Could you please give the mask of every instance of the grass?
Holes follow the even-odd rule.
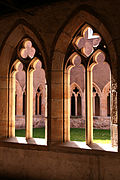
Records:
[[[15,136],[18,137],[25,137],[25,129],[16,129],[15,132]]]
[[[96,143],[109,144],[110,142],[110,130],[104,130],[98,129],[94,129],[93,132],[93,137],[94,141],[92,142]],[[79,128],[71,128],[70,131],[70,137],[71,141],[79,141],[84,142],[85,140],[85,129]],[[36,138],[45,138],[45,128],[34,128],[33,131],[33,137]],[[16,136],[21,137],[25,137],[25,129],[19,129],[21,130],[16,130],[15,133]]]
[[[33,128],[33,138],[45,138],[45,128]],[[25,129],[16,129],[15,132],[15,136],[20,137],[25,137]]]
[[[33,131],[33,137],[36,138],[45,138],[45,128],[34,128]]]
[[[109,144],[110,142],[110,130],[96,129],[94,129],[93,132],[93,141],[94,143],[98,143],[107,144],[105,143]],[[70,137],[71,141],[79,141],[84,142],[85,140],[85,129],[79,128],[71,128],[70,131]]]

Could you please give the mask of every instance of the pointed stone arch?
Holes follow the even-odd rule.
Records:
[[[46,63],[47,57],[47,53],[45,48],[44,43],[40,35],[38,36],[37,30],[34,30],[34,32],[32,27],[30,28],[31,24],[30,26],[26,21],[22,22],[19,19],[13,26],[7,36],[4,40],[2,46],[0,54],[0,60],[1,58],[0,64],[2,67],[5,66],[3,69],[5,71],[1,73],[8,75],[10,62],[14,54],[15,49],[18,44],[23,38],[28,37],[29,37],[34,40],[34,41],[41,52],[42,53],[45,69],[45,71],[47,71],[47,67]],[[6,63],[7,65],[6,67],[5,65]]]
[[[55,46],[53,55],[52,60],[52,69],[63,69],[65,61],[64,63],[64,61],[68,46],[69,46],[70,41],[71,41],[73,36],[75,35],[77,30],[81,27],[87,23],[94,27],[99,33],[105,41],[108,47],[109,52],[111,61],[112,63],[116,61],[117,61],[117,57],[116,53],[115,48],[112,42],[112,38],[109,32],[101,21],[97,18],[88,12],[83,10],[80,10],[79,12],[70,19],[69,19],[67,24],[62,30],[60,35],[56,38],[57,40]],[[56,64],[55,60],[57,57],[58,55],[59,57],[59,64]],[[64,47],[63,45],[64,43]]]
[[[82,97],[82,90],[78,84],[74,82],[71,84],[70,90],[71,88],[71,94],[73,90],[76,86],[79,90],[79,92]]]
[[[93,85],[94,88],[95,86],[96,92],[100,97],[101,95],[101,91],[98,85],[94,82],[92,83]]]
[[[107,94],[108,95],[110,91],[110,82],[108,82],[104,87],[102,91],[102,93]]]
[[[79,116],[80,115],[81,117],[82,113],[82,99],[84,98],[83,95],[82,90],[78,84],[74,82],[73,82],[70,87],[70,96],[72,101],[72,97],[74,94],[75,100],[75,108],[74,106],[75,112],[75,116]],[[78,92],[76,93],[75,94],[74,89],[76,89],[76,87]],[[72,111],[72,103],[71,105],[71,113]],[[72,116],[72,113],[71,114]]]
[[[86,11],[82,10],[78,11],[80,12],[77,11],[76,15],[73,16],[69,19],[67,24],[61,29],[61,33],[57,33],[60,35],[56,36],[54,50],[52,58],[52,76],[51,74],[52,79],[51,84],[54,84],[55,81],[58,81],[58,72],[59,74],[59,84],[58,82],[57,86],[59,89],[59,94],[61,98],[61,102],[59,97],[59,112],[57,113],[56,111],[57,117],[59,120],[59,127],[57,127],[58,123],[56,123],[56,129],[59,129],[59,135],[53,136],[53,141],[60,141],[58,142],[65,141],[69,141],[70,139],[70,127],[69,110],[70,103],[69,102],[70,100],[68,86],[69,78],[69,74],[65,68],[66,63],[68,55],[68,50],[70,42],[73,40],[73,36],[75,35],[79,28],[86,24],[86,23],[93,27],[94,27],[104,40],[107,46],[107,47],[109,54],[110,63],[111,69],[111,83],[113,84],[112,88],[113,87],[112,91],[117,91],[117,69],[113,67],[117,66],[117,55],[113,42],[112,43],[113,40],[109,32],[102,22],[96,17]],[[52,103],[56,105],[55,101],[58,97],[57,98],[53,92],[52,95]],[[53,114],[54,109],[55,108],[51,109],[51,114]],[[112,106],[117,106],[114,102]],[[111,108],[114,109],[118,109],[115,107]],[[51,120],[53,117],[52,115]],[[113,119],[115,119],[114,116]],[[54,73],[54,78],[53,76]]]
[[[31,37],[29,38],[33,39],[41,53],[43,58],[45,71],[46,73],[46,80],[47,78],[47,55],[46,50],[44,46],[44,43],[42,39],[38,33],[34,33],[38,31],[33,32],[31,27],[29,26],[27,22],[19,20],[13,26],[4,40],[2,44],[1,50],[0,53],[0,64],[1,68],[0,75],[0,80],[1,88],[0,88],[1,110],[0,115],[1,113],[1,119],[0,123],[2,124],[0,127],[0,136],[5,137],[9,136],[9,132],[8,134],[11,125],[8,125],[9,119],[9,108],[8,104],[9,100],[10,82],[10,67],[12,66],[11,61],[14,56],[16,49],[16,47],[21,40],[26,37]],[[3,107],[4,109],[4,110],[2,109]]]

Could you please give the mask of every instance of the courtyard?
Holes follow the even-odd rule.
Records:
[[[93,132],[93,142],[96,143],[106,144],[110,144],[111,140],[110,139],[110,130],[102,129],[94,129]],[[71,128],[70,131],[70,140],[72,141],[76,141],[85,142],[85,129],[83,128]],[[33,128],[33,138],[45,138],[45,128]],[[15,135],[17,136],[15,137],[25,137],[25,129],[16,129]]]

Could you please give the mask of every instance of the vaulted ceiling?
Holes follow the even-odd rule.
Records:
[[[43,5],[48,4],[59,1],[61,0],[0,0],[0,16],[9,14],[10,13],[19,11],[23,11],[27,13],[31,13],[25,10],[28,8],[30,8]]]

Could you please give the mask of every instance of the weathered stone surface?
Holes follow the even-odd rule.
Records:
[[[69,137],[68,132],[70,112],[70,104],[69,97],[70,91],[65,94],[63,84],[65,83],[67,92],[68,84],[64,82],[64,62],[69,45],[80,28],[82,29],[85,24],[90,25],[103,39],[102,48],[105,52],[111,65],[111,101],[111,124],[112,146],[118,146],[120,152],[120,125],[120,92],[120,68],[119,64],[120,46],[120,1],[109,0],[109,2],[104,0],[98,1],[87,0],[85,1],[75,0],[59,1],[47,3],[37,6],[35,1],[31,2],[36,6],[30,8],[17,10],[14,5],[14,1],[8,0],[0,3],[1,6],[4,5],[5,9],[8,7],[10,13],[0,17],[0,137],[7,137],[9,130],[12,125],[10,121],[10,111],[9,106],[11,106],[9,96],[10,96],[9,91],[14,89],[9,89],[9,77],[10,63],[14,60],[17,47],[19,42],[25,37],[29,37],[36,45],[39,52],[42,56],[45,63],[45,67],[48,90],[47,97],[43,86],[43,98],[41,110],[42,114],[40,122],[38,116],[34,117],[34,127],[40,126],[44,126],[45,109],[49,113],[46,115],[48,119],[47,129],[48,137],[47,135],[48,146],[41,146],[34,144],[25,144],[5,142],[0,142],[0,179],[24,179],[63,180],[119,180],[120,164],[120,153],[110,152],[105,152],[102,148],[98,150],[90,149],[90,146],[87,150],[76,145],[76,147],[68,147],[56,146],[55,143],[63,143],[65,134],[66,133]],[[96,74],[93,78],[93,82],[98,86],[97,91],[101,99],[101,106],[100,117],[94,118],[94,127],[107,128],[110,121],[106,114],[106,96],[103,95],[102,92],[107,83],[110,79],[107,74],[108,70],[105,64],[104,68],[98,65],[94,71]],[[16,114],[16,127],[22,128],[25,124],[22,114],[23,92],[25,92],[25,77],[20,75],[17,80],[18,84],[15,92],[19,91],[18,110]],[[36,90],[46,75],[39,72],[34,82],[33,99],[33,114],[35,114],[35,100]],[[73,74],[71,83],[75,82],[84,90],[84,77],[80,79],[82,70],[80,69]],[[85,125],[85,119],[74,119],[70,121],[72,125],[76,127]],[[85,105],[83,108],[83,115],[85,115]],[[1,8],[0,14],[5,11]],[[16,12],[11,13],[12,9],[16,10]],[[64,104],[64,98],[66,98],[66,104]],[[54,93],[54,89],[59,92]],[[47,107],[45,107],[46,102],[48,102]],[[67,136],[66,141],[70,139]],[[54,74],[50,72],[56,71]],[[75,70],[72,68],[71,72]],[[86,97],[83,90],[84,97]],[[107,48],[109,52],[106,52]],[[58,72],[63,72],[63,74]]]
[[[93,128],[100,129],[110,129],[110,117],[94,117],[93,120]],[[70,118],[70,127],[73,128],[85,128],[85,118],[81,118],[77,117],[76,118],[72,117],[74,118]]]

